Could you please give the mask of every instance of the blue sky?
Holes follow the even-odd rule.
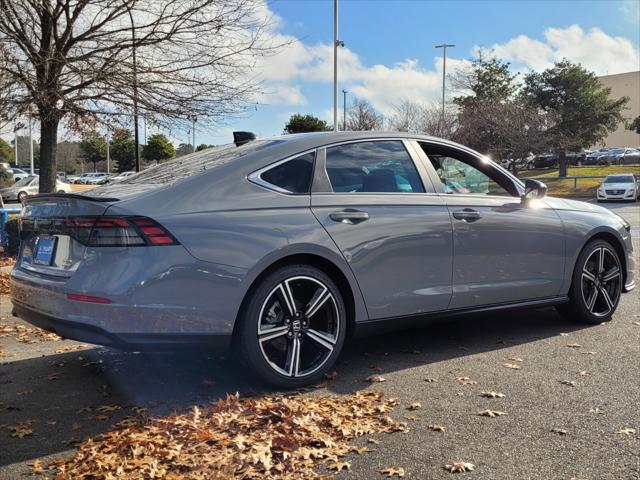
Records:
[[[601,75],[619,73],[640,69],[639,41],[640,35],[640,1],[601,1],[496,1],[468,0],[462,1],[340,0],[340,37],[347,46],[341,50],[340,89],[345,88],[353,95],[365,98],[386,114],[391,112],[394,105],[407,98],[428,104],[437,102],[441,93],[441,53],[433,46],[445,42],[457,45],[448,54],[448,71],[460,67],[479,47],[512,62],[513,71],[541,70],[564,57],[583,64]],[[332,112],[331,52],[333,8],[331,0],[274,0],[265,5],[266,12],[274,16],[273,37],[295,43],[256,71],[263,74],[265,94],[258,99],[259,104],[244,115],[223,125],[198,132],[197,142],[222,143],[230,141],[230,132],[235,129],[253,130],[260,135],[280,134],[290,113],[311,113],[331,121]]]

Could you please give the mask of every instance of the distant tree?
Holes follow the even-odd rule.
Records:
[[[105,161],[107,154],[107,143],[106,139],[95,131],[91,131],[83,135],[79,145],[82,158],[84,161],[92,163],[94,172],[97,171],[97,166],[98,162]]]
[[[628,124],[627,127],[628,130],[635,131],[635,133],[640,134],[640,116],[638,116]]]
[[[293,114],[285,126],[284,133],[288,134],[324,131],[329,131],[330,129],[326,121],[320,119],[310,114],[303,115],[301,114]]]
[[[56,163],[58,169],[67,173],[74,173],[79,171],[79,167],[82,157],[79,142],[71,141],[63,141],[58,143],[56,150]]]
[[[9,163],[13,161],[14,153],[12,147],[4,140],[0,137],[0,162]]]
[[[201,144],[197,146],[196,151],[200,151],[204,150],[208,148],[214,147],[216,145]]]
[[[422,133],[423,106],[420,104],[406,99],[393,106],[395,107],[389,119],[389,129],[394,131],[416,133]]]
[[[575,150],[597,144],[601,141],[623,121],[622,112],[629,100],[628,96],[615,99],[610,99],[611,89],[603,86],[594,73],[587,70],[579,64],[575,64],[565,59],[557,63],[552,67],[540,73],[533,72],[525,76],[525,82],[522,94],[529,104],[545,113],[553,115],[545,134],[549,145],[559,154],[559,176],[563,177],[567,175],[567,167],[566,150]]]
[[[143,146],[142,150],[142,154],[145,160],[150,161],[161,162],[173,158],[176,154],[175,149],[169,140],[162,134],[154,134],[149,137],[146,145]]]
[[[135,169],[135,141],[131,132],[126,129],[116,129],[113,134],[110,143],[110,156],[117,164],[117,171],[120,173],[127,171],[131,171]]]
[[[193,153],[193,146],[190,144],[181,143],[176,150],[175,155],[177,157],[183,156],[188,154]]]
[[[347,110],[346,126],[342,125],[342,130],[357,131],[381,130],[384,125],[384,116],[374,108],[372,104],[366,100],[356,98]]]

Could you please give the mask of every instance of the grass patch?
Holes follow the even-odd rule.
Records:
[[[548,195],[562,197],[595,197],[597,188],[602,182],[602,178],[595,178],[591,179],[578,179],[577,184],[577,188],[574,189],[574,179],[548,181]],[[640,175],[640,165],[613,165],[611,166],[573,166],[568,168],[568,176],[597,176],[604,177],[608,175],[615,174],[629,173]],[[558,169],[549,169],[547,170],[527,170],[519,172],[519,178],[538,178],[542,180],[553,178],[558,178]]]

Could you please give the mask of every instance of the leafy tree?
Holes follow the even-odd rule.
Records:
[[[200,151],[204,150],[208,148],[214,147],[216,145],[201,144],[197,146],[196,151]]]
[[[640,116],[638,116],[628,124],[627,129],[633,131],[635,131],[635,133],[640,134]]]
[[[0,137],[0,162],[7,163],[11,162],[13,160],[14,154],[13,150],[9,144],[4,140]]]
[[[105,138],[94,131],[85,134],[80,141],[80,150],[83,160],[92,163],[94,172],[97,171],[97,166],[98,162],[105,161],[107,154],[107,142]]]
[[[190,144],[181,143],[176,150],[175,156],[178,157],[193,153],[193,146]]]
[[[117,171],[120,173],[127,171],[131,171],[135,169],[135,141],[131,132],[126,129],[117,129],[113,134],[110,144],[110,157],[117,162]]]
[[[176,154],[175,149],[169,140],[162,134],[154,134],[149,137],[146,145],[143,146],[142,150],[142,154],[145,160],[160,162],[173,158]]]
[[[293,114],[285,126],[284,133],[289,134],[310,132],[327,131],[331,130],[326,121],[320,119],[310,114],[303,115],[301,114]]]
[[[622,112],[629,100],[627,96],[616,99],[610,99],[611,89],[603,86],[594,73],[587,70],[579,64],[575,64],[565,59],[557,63],[552,67],[540,73],[533,72],[526,75],[522,94],[529,104],[550,116],[545,135],[549,144],[559,155],[559,177],[567,176],[567,166],[566,151],[590,146],[600,142],[623,121]]]

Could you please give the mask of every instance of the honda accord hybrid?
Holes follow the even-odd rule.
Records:
[[[611,320],[622,294],[635,286],[630,225],[617,215],[596,205],[545,196],[546,185],[533,180],[522,182],[488,158],[464,146],[436,138],[400,133],[343,132],[302,134],[237,142],[184,156],[146,170],[124,180],[78,194],[42,194],[26,199],[21,218],[21,245],[18,262],[11,274],[11,294],[15,314],[31,323],[70,339],[131,350],[229,346],[264,381],[289,388],[316,381],[333,366],[347,337],[384,329],[423,325],[431,319],[454,314],[552,306],[569,319],[591,324]]]

